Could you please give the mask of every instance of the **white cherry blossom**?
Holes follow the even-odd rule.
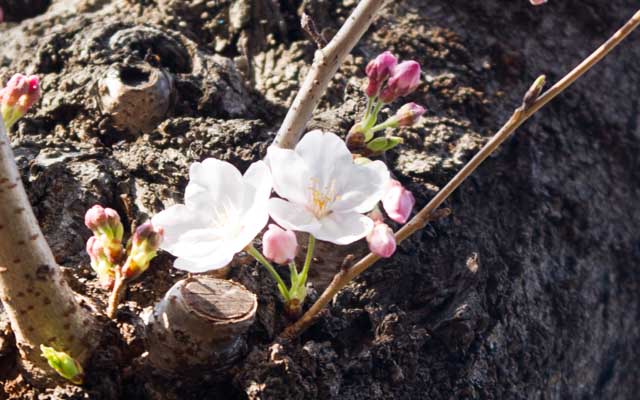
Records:
[[[306,134],[297,145],[294,150],[272,147],[268,150],[267,161],[272,173],[274,189],[281,198],[272,198],[269,203],[269,213],[276,222],[286,229],[307,232],[319,239],[341,245],[349,244],[366,236],[374,226],[373,221],[363,214],[369,211],[380,201],[389,177],[388,169],[382,161],[375,161],[362,165],[354,164],[351,154],[342,140],[335,134],[316,130]]]
[[[176,256],[175,268],[197,273],[224,267],[231,261],[234,255],[248,246],[268,222],[268,200],[271,193],[272,181],[269,169],[263,160],[252,164],[243,176],[234,166],[227,162],[211,158],[192,164],[189,171],[190,179],[185,192],[185,203],[172,206],[154,216],[152,220],[153,226],[164,228],[164,239],[161,248]]]

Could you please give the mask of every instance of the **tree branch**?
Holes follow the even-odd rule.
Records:
[[[274,143],[283,148],[291,148],[297,143],[305,127],[326,89],[330,81],[341,65],[346,57],[369,27],[376,13],[384,4],[385,0],[361,0],[358,5],[345,23],[326,47],[316,50],[314,61],[279,130]]]
[[[422,210],[396,233],[396,242],[401,242],[426,225],[431,219],[433,214],[437,209],[487,157],[495,151],[511,134],[536,112],[568,87],[601,60],[640,24],[640,9],[634,16],[618,31],[601,46],[575,68],[541,96],[526,109],[524,104],[515,110],[511,117],[504,125],[489,141],[436,195]],[[294,338],[315,322],[316,316],[331,300],[337,293],[353,279],[371,267],[380,257],[370,253],[351,268],[338,273],[322,295],[302,317],[295,323],[286,328],[281,337],[288,339]]]

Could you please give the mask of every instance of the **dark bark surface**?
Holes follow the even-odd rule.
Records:
[[[259,296],[257,321],[248,333],[248,355],[225,375],[203,371],[200,376],[166,378],[146,366],[138,313],[154,304],[182,274],[170,268],[172,258],[163,254],[129,291],[118,316],[118,330],[95,358],[84,388],[60,387],[38,394],[10,367],[14,353],[10,335],[0,336],[0,377],[7,398],[103,398],[202,399],[207,398],[306,399],[636,399],[640,388],[637,370],[640,363],[640,271],[636,264],[640,256],[640,193],[639,32],[634,33],[602,63],[523,126],[446,204],[454,212],[401,245],[394,259],[381,262],[340,293],[326,314],[294,344],[271,343],[286,323],[273,283],[265,272],[243,257],[237,259],[229,275]],[[59,262],[67,268],[75,289],[103,303],[106,298],[89,271],[83,243],[91,234],[83,226],[84,211],[96,202],[125,211],[125,200],[134,205],[134,218],[142,220],[182,197],[190,162],[212,156],[228,160],[242,169],[263,156],[312,58],[314,46],[296,24],[302,8],[312,15],[325,36],[330,37],[355,4],[356,0],[119,1],[87,0],[54,2],[44,14],[26,19],[18,13],[9,19],[23,22],[0,25],[0,76],[5,82],[12,73],[23,71],[42,75],[44,95],[39,107],[14,127],[12,141],[37,216]],[[416,58],[423,66],[425,84],[408,99],[427,105],[428,113],[419,126],[402,132],[406,144],[390,154],[389,163],[397,177],[413,191],[420,207],[465,163],[508,117],[534,78],[543,73],[553,83],[611,35],[639,7],[636,0],[552,0],[543,7],[532,7],[527,0],[445,1],[409,0],[389,3],[339,72],[310,125],[345,134],[363,108],[364,65],[379,52],[388,49],[406,59]],[[155,130],[144,133],[116,126],[104,110],[97,88],[111,66],[138,63],[162,69],[173,79],[169,110]],[[313,276],[318,291],[336,266],[325,260]]]

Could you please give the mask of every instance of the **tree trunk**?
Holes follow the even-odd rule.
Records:
[[[87,302],[74,293],[65,281],[32,211],[14,160],[14,156],[4,126],[0,122],[0,205],[0,289],[0,298],[10,321],[22,359],[24,368],[35,379],[56,375],[41,355],[40,348],[41,344],[66,352],[81,363],[86,360],[99,340],[99,334],[93,308]]]

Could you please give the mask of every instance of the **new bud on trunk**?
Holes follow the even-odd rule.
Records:
[[[133,236],[131,248],[127,259],[123,268],[124,276],[128,279],[134,279],[144,272],[149,266],[150,262],[156,255],[163,238],[163,229],[154,227],[151,221],[148,221],[137,228]]]
[[[415,203],[415,199],[412,193],[403,187],[401,183],[396,180],[391,179],[388,184],[386,191],[382,199],[382,203],[386,213],[390,218],[396,222],[404,224],[408,219]]]
[[[57,351],[53,348],[41,344],[40,349],[42,353],[42,357],[46,359],[48,363],[59,375],[73,383],[79,385],[83,384],[84,376],[83,368],[79,362],[65,352]]]
[[[366,89],[366,93],[368,97],[373,97],[378,94],[382,85],[386,79],[390,76],[393,69],[397,63],[397,58],[387,50],[372,60],[371,60],[367,66],[365,71],[368,78],[368,85]]]
[[[397,98],[405,96],[411,93],[416,89],[420,82],[421,68],[419,63],[415,61],[406,61],[397,65],[393,70],[392,74],[380,95],[380,99],[385,103],[390,103],[397,99]]]
[[[40,91],[39,78],[36,76],[27,76],[20,74],[15,74],[9,81],[6,87],[0,90],[0,111],[7,130],[20,118],[25,114],[28,110],[40,97]]]
[[[376,221],[373,229],[366,238],[371,252],[381,257],[386,258],[391,257],[394,253],[396,249],[396,242],[394,234],[391,228],[386,224],[380,221]]]
[[[293,260],[297,252],[298,245],[296,236],[294,232],[289,230],[285,230],[274,224],[270,224],[267,230],[263,236],[263,252],[267,259],[279,264],[286,264]]]

